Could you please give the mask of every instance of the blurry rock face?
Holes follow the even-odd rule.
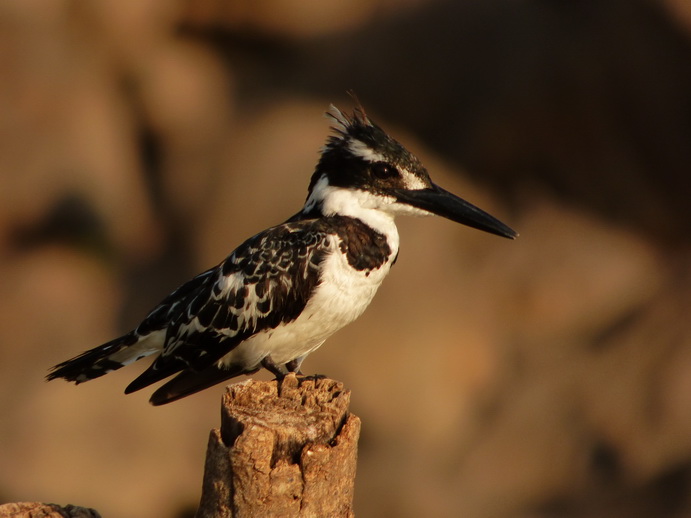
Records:
[[[691,4],[690,4],[684,0],[666,0],[663,2],[670,10],[670,18],[676,23],[682,26],[686,30],[691,33]]]
[[[438,219],[401,219],[401,257],[366,314],[305,361],[305,372],[326,373],[352,390],[352,408],[363,420],[355,501],[357,516],[522,517],[656,517],[688,514],[691,447],[691,323],[691,260],[683,216],[656,235],[639,221],[668,222],[686,193],[668,173],[686,168],[686,152],[667,154],[688,135],[680,125],[651,124],[651,140],[638,122],[634,137],[608,117],[584,117],[579,127],[558,126],[559,113],[593,114],[616,105],[618,75],[601,75],[602,63],[557,53],[555,63],[577,64],[569,78],[595,78],[613,94],[602,97],[568,82],[574,96],[559,97],[559,78],[537,67],[520,68],[525,89],[496,103],[504,68],[479,54],[474,68],[455,69],[416,40],[429,74],[392,82],[406,69],[383,66],[381,44],[390,46],[389,65],[405,55],[399,27],[412,27],[386,3],[361,2],[339,21],[344,5],[322,6],[317,24],[304,26],[287,1],[269,12],[263,3],[238,3],[233,12],[210,0],[194,2],[4,3],[0,5],[0,296],[0,490],[3,500],[60,501],[95,507],[105,516],[169,516],[198,502],[208,430],[217,426],[221,386],[169,406],[151,409],[146,392],[123,397],[122,390],[146,365],[130,367],[78,387],[41,381],[50,366],[123,332],[179,283],[220,260],[246,237],[293,214],[301,205],[329,123],[321,116],[331,101],[350,109],[344,90],[355,86],[372,117],[420,156],[436,182],[512,224],[522,235],[513,243]],[[486,41],[483,22],[498,35],[492,55],[511,55],[505,46],[516,38],[530,48],[535,44],[520,21],[560,20],[571,32],[586,37],[557,4],[505,2],[461,2],[448,11],[449,25],[463,11],[463,42]],[[625,76],[624,91],[667,109],[667,101],[651,95],[657,80],[642,73]],[[578,4],[598,16],[582,23],[606,31],[622,3]],[[444,12],[442,3],[432,3],[420,12],[414,35],[443,33],[432,21]],[[675,60],[646,56],[642,63],[659,63],[661,77],[681,78],[669,91],[681,91],[685,72],[674,69]],[[423,143],[428,142],[456,159],[468,156],[484,188],[467,180],[471,175]],[[671,164],[667,170],[635,158],[646,141]],[[636,15],[611,30],[627,30],[632,42],[648,18]],[[655,31],[685,26],[682,14],[672,20],[650,17]],[[587,191],[577,173],[585,170],[606,189]],[[685,11],[670,0],[666,11],[650,1],[658,17]],[[606,190],[623,178],[627,204]],[[606,202],[623,209],[614,217],[601,209]],[[325,37],[362,23],[363,31]],[[636,115],[658,113],[654,104],[645,104]],[[511,185],[513,207],[485,187],[505,196]],[[661,50],[680,35],[656,40]],[[687,41],[664,55],[680,56]]]

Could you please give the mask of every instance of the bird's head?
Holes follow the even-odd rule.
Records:
[[[515,238],[517,233],[494,217],[433,183],[426,169],[416,157],[369,119],[362,108],[358,105],[352,115],[345,114],[332,105],[327,114],[334,122],[333,133],[322,150],[320,159],[310,183],[308,196],[303,212],[318,211],[324,215],[337,214],[357,215],[358,210],[367,211],[374,210],[391,215],[438,215],[465,225],[508,238]]]

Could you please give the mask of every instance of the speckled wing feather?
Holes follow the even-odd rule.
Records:
[[[224,262],[194,279],[194,285],[186,289],[185,296],[169,303],[158,312],[154,309],[149,318],[159,319],[165,314],[168,322],[163,352],[150,367],[126,388],[127,393],[138,390],[180,371],[201,373],[206,369],[218,370],[214,364],[244,340],[257,333],[295,320],[301,312],[319,281],[319,265],[333,245],[324,223],[318,220],[304,220],[279,225],[252,237],[232,253]],[[237,369],[229,368],[226,377],[215,382],[242,374]]]

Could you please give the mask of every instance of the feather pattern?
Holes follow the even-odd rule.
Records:
[[[177,381],[188,391],[194,388],[194,377],[196,372],[201,386],[213,378],[217,383],[237,375],[256,371],[264,357],[271,353],[270,347],[260,344],[275,337],[272,332],[297,319],[322,281],[320,265],[336,251],[363,279],[368,279],[372,271],[380,269],[395,258],[385,236],[355,218],[343,216],[303,219],[297,217],[257,234],[238,247],[225,261],[195,277],[173,292],[154,308],[134,331],[61,364],[49,375],[49,379],[62,377],[79,383],[100,376],[150,354],[161,353],[152,365],[127,387],[126,393],[134,392],[181,371],[188,373]],[[326,337],[315,329],[301,336],[289,358],[278,357],[283,364],[301,357],[321,344]],[[358,316],[359,312],[351,317],[338,320],[338,329]],[[381,280],[373,277],[365,284],[374,286],[373,295]],[[234,355],[233,350],[248,340],[250,344]],[[168,385],[169,400],[182,397],[171,393]],[[280,342],[292,339],[276,334]],[[259,334],[261,339],[250,340]]]

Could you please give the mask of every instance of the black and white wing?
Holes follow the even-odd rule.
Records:
[[[295,320],[302,311],[319,282],[319,266],[335,242],[319,222],[314,220],[304,220],[279,225],[254,236],[238,248],[221,264],[197,277],[193,286],[188,286],[183,297],[174,298],[172,294],[146,319],[167,320],[165,341],[163,351],[150,367],[127,387],[126,394],[141,389],[176,373],[181,373],[154,393],[151,401],[155,404],[167,403],[238,375],[256,371],[258,367],[237,365],[219,367],[217,362],[243,341],[256,334]]]

